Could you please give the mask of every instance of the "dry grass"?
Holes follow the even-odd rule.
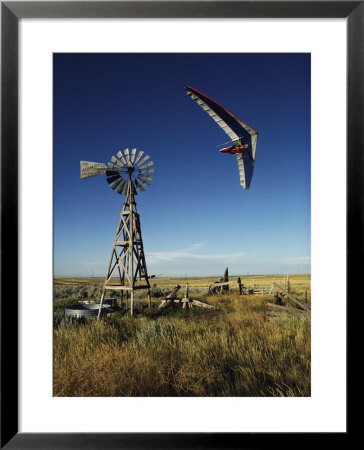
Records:
[[[201,288],[207,280],[203,279],[195,283],[188,279],[194,298],[206,301],[218,307],[215,311],[196,308],[184,309],[176,305],[157,318],[147,311],[132,318],[116,313],[99,321],[93,320],[85,324],[59,324],[54,331],[54,396],[310,396],[310,322],[308,318],[295,317],[267,320],[266,304],[270,297],[266,295],[257,296],[240,296],[235,292],[219,296],[206,297]],[[309,284],[310,279],[298,276],[295,284],[291,281],[292,290],[303,293]],[[171,287],[179,281],[171,278]]]

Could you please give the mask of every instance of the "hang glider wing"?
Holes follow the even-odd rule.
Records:
[[[240,154],[236,154],[238,165],[239,174],[240,182],[241,186],[245,189],[249,188],[253,173],[254,167],[254,162],[251,157],[249,153],[245,151],[242,155]]]
[[[257,142],[258,132],[224,107],[202,93],[189,86],[186,89],[186,93],[201,106],[229,137],[234,144],[249,145],[242,153],[237,153],[239,172],[241,185],[245,189],[249,188],[254,168]]]

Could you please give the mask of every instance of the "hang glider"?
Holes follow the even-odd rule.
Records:
[[[224,153],[236,154],[238,165],[241,186],[245,189],[249,189],[254,169],[258,132],[240,119],[224,107],[202,93],[189,86],[186,89],[186,93],[201,106],[229,137],[232,140],[228,142],[232,145],[219,150]]]

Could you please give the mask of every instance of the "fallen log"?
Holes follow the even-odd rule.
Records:
[[[167,295],[166,299],[161,302],[161,303],[158,307],[159,311],[163,310],[172,304],[176,297],[176,295],[181,286],[177,285],[169,295]]]
[[[194,300],[191,301],[192,305],[201,307],[211,309],[215,309],[215,307],[206,303],[200,301]]]
[[[278,315],[287,314],[291,314],[301,316],[303,315],[306,316],[309,314],[307,311],[291,307],[283,306],[271,303],[267,303],[268,311],[266,312],[271,313]]]
[[[175,298],[178,291],[181,287],[180,285],[176,285],[172,292],[168,295],[167,294],[166,300],[174,299]]]

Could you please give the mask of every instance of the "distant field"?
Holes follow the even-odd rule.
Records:
[[[98,278],[54,278],[54,396],[310,396],[311,323],[309,317],[288,315],[271,319],[267,313],[267,303],[272,301],[273,296],[268,294],[239,296],[237,283],[232,284],[229,291],[221,295],[207,295],[208,286],[221,277],[176,278],[151,278],[153,308],[148,310],[145,291],[137,292],[135,314],[131,319],[123,309],[99,320],[94,319],[82,324],[66,320],[64,316],[64,306],[86,299],[99,299],[104,279]],[[179,298],[183,297],[185,282],[189,283],[191,298],[208,303],[217,309],[210,310],[200,308],[184,309],[178,303],[167,309],[160,315],[156,314],[159,303],[178,283],[181,287]],[[302,301],[307,297],[307,302],[311,304],[310,275],[289,275],[291,293]],[[240,276],[246,287],[267,288],[273,281],[284,286],[284,275]],[[229,276],[230,281],[236,280],[238,276]]]
[[[162,277],[150,279],[150,285],[162,288],[172,288],[178,284],[183,288],[188,282],[190,289],[207,289],[211,285],[221,277],[222,276],[208,277]],[[289,276],[291,291],[294,295],[304,298],[306,290],[307,292],[307,300],[310,304],[311,294],[311,278],[310,274],[295,274]],[[285,275],[254,275],[246,276],[240,275],[241,281],[246,287],[266,288],[274,281],[278,284],[284,286],[284,279]],[[54,286],[82,286],[86,287],[92,285],[101,287],[104,282],[104,278],[70,278],[56,277],[54,280]],[[229,286],[232,291],[238,291],[238,285],[233,284]],[[230,282],[237,281],[238,275],[228,277]]]
[[[159,286],[171,286],[177,284],[184,285],[187,281],[191,286],[200,287],[207,287],[212,284],[220,278],[222,274],[220,275],[205,277],[164,277],[150,278],[150,283]],[[236,280],[240,276],[242,282],[249,286],[255,285],[262,286],[266,285],[274,280],[278,283],[283,283],[285,275],[280,274],[278,275],[231,275],[229,278],[230,282]],[[54,285],[82,285],[93,284],[102,285],[104,282],[104,278],[91,278],[81,277],[77,278],[65,277],[54,277]],[[309,274],[296,274],[292,275],[289,275],[289,279],[292,284],[305,286],[309,288],[311,278]]]

